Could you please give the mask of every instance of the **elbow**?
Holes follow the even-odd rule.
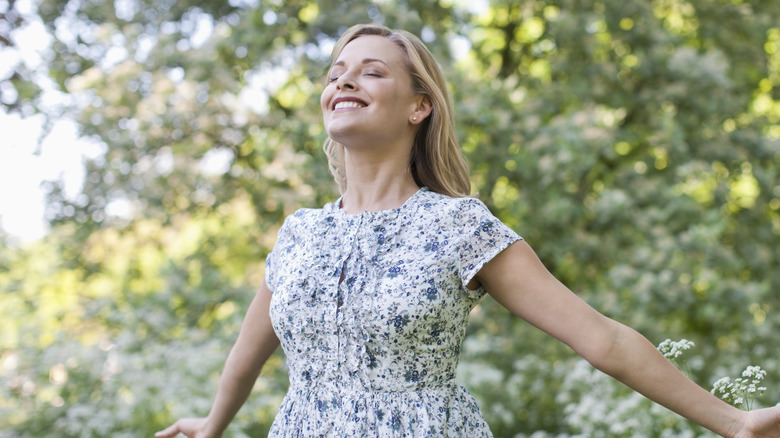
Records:
[[[223,370],[223,374],[228,374],[232,380],[247,382],[256,380],[261,371],[264,361],[260,361],[255,357],[250,355],[234,346],[229,355]]]
[[[587,347],[577,352],[593,366],[608,375],[618,378],[629,365],[630,360],[625,356],[626,347],[630,342],[631,334],[633,330],[624,325],[612,320],[608,320],[608,323],[601,336],[597,336]]]

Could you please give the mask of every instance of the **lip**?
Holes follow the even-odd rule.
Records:
[[[356,102],[364,106],[365,106],[369,105],[364,101],[358,98],[352,97],[338,97],[332,101],[330,107],[332,111],[335,111],[335,107],[338,103],[347,101],[350,102]]]

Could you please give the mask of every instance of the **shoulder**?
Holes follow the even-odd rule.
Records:
[[[324,227],[328,226],[328,217],[333,221],[332,203],[328,203],[322,208],[302,208],[287,216],[279,232],[279,237],[287,236],[304,235],[312,233],[317,231]]]
[[[523,238],[496,217],[481,200],[474,197],[466,197],[456,198],[436,193],[429,192],[431,194],[427,209],[436,212],[437,221],[443,224],[447,224],[458,236],[459,240],[467,242],[475,239],[480,240],[511,242]]]
[[[426,191],[420,202],[420,208],[419,212],[421,216],[432,216],[451,223],[456,226],[463,226],[469,223],[479,223],[485,221],[498,221],[485,204],[480,200],[474,197],[452,197],[434,192]]]
[[[420,207],[423,211],[455,217],[460,217],[465,213],[483,213],[490,214],[490,212],[484,203],[475,197],[453,197],[442,194],[436,192],[426,191],[421,198]]]
[[[321,216],[323,209],[307,208],[302,208],[297,210],[293,213],[287,216],[284,222],[286,226],[294,226],[314,222]]]

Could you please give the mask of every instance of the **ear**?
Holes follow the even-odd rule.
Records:
[[[409,122],[414,125],[421,124],[431,113],[433,109],[430,99],[426,96],[420,94],[417,99],[417,103],[414,112],[411,113],[409,117]]]

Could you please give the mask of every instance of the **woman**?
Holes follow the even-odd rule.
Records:
[[[469,312],[486,292],[515,314],[572,347],[596,367],[657,402],[725,437],[780,437],[780,407],[744,412],[728,405],[686,378],[637,332],[598,313],[561,284],[543,266],[528,244],[489,213],[483,204],[470,196],[468,172],[454,136],[451,106],[441,71],[424,45],[413,35],[371,24],[349,28],[336,45],[327,85],[321,97],[331,169],[343,193],[339,200],[320,209],[303,209],[287,218],[266,264],[266,277],[249,308],[237,340],[227,360],[211,412],[206,418],[182,419],[155,436],[164,438],[182,433],[191,438],[219,437],[247,397],[264,363],[281,342],[289,363],[291,384],[270,432],[271,437],[492,437],[472,397],[453,380]]]

